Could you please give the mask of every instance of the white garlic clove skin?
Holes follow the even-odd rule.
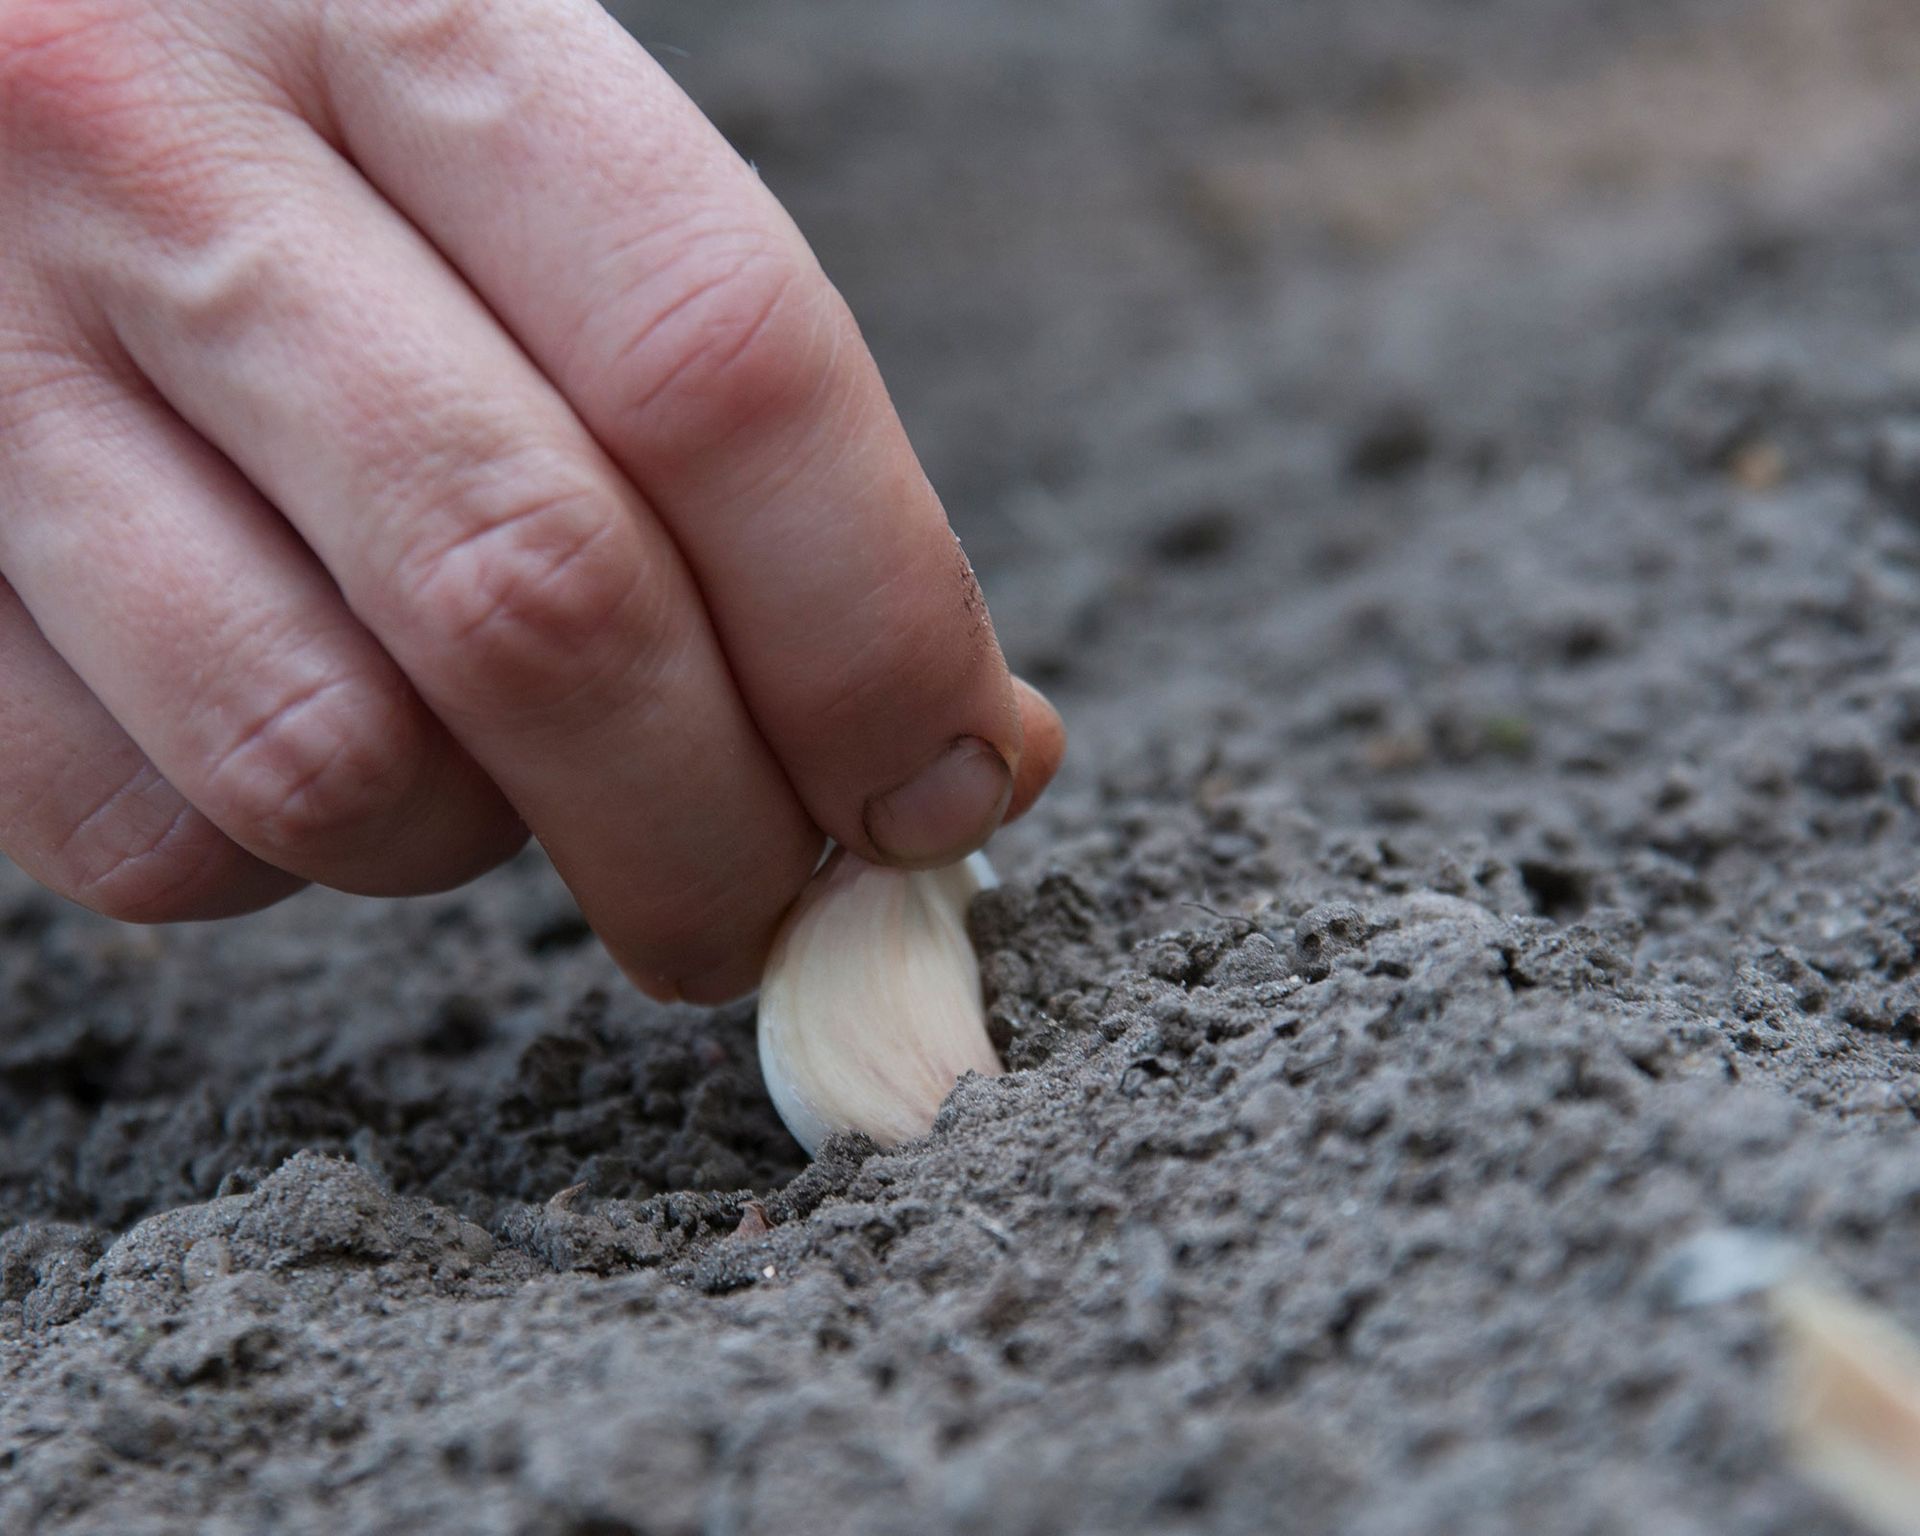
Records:
[[[873,865],[837,849],[800,896],[777,934],[761,985],[758,1015],[759,1056],[767,1086],[783,1122],[811,1155],[835,1131],[858,1130],[885,1148],[927,1133],[941,1104],[962,1074],[999,1075],[1003,1070],[988,1038],[978,961],[965,925],[974,894],[997,883],[984,855],[932,871],[902,871]]]

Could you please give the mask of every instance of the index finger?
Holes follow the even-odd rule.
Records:
[[[813,820],[843,844],[878,862],[938,864],[977,847],[1004,815],[1021,774],[1023,718],[981,597],[850,315],[780,206],[664,73],[596,5],[570,0],[503,0],[485,5],[352,0],[327,10],[337,26],[321,47],[331,125],[361,168],[457,265],[656,508],[690,563],[742,696]]]

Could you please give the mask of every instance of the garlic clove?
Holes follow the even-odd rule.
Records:
[[[955,1082],[968,1071],[997,1076],[1003,1069],[987,1036],[979,964],[965,926],[971,897],[997,882],[983,854],[937,871],[905,871],[876,866],[838,849],[802,893],[777,934],[763,977],[758,1012],[759,1055],[766,1083],[783,1122],[810,1154],[833,1132],[856,1129],[886,1147],[925,1134]]]

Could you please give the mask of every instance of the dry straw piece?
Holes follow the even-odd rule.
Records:
[[[1833,1287],[1816,1281],[1792,1280],[1774,1293],[1785,1349],[1783,1406],[1789,1440],[1802,1471],[1868,1528],[1885,1536],[1920,1536],[1920,1348],[1887,1316]]]
[[[925,1134],[956,1080],[969,1071],[990,1077],[1003,1071],[988,1038],[978,961],[968,935],[965,916],[973,895],[997,882],[982,854],[940,870],[910,872],[877,867],[841,850],[832,855],[787,915],[769,957],[760,992],[758,1034],[761,1069],[782,1120],[810,1154],[834,1131],[858,1130],[885,1147]]]

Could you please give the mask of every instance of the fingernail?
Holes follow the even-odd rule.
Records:
[[[1012,794],[1013,778],[1009,766],[994,747],[982,739],[970,736],[957,739],[910,781],[868,801],[863,820],[868,835],[877,850],[891,862],[906,866],[932,866],[957,860],[981,846],[999,824]]]

